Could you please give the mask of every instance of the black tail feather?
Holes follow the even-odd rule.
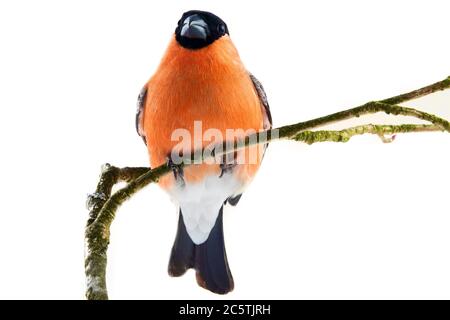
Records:
[[[180,209],[179,217],[177,234],[172,248],[168,271],[169,275],[177,277],[182,275],[190,268],[194,267],[195,244],[192,241],[187,232]]]
[[[197,280],[198,284],[204,288],[219,294],[225,294],[233,290],[234,284],[232,276],[228,265],[224,241],[223,230],[223,206],[219,212],[216,222],[206,242],[203,243],[195,247],[195,265]]]
[[[183,220],[181,210],[177,234],[173,248],[169,265],[169,274],[173,276],[179,276],[185,273],[188,268],[195,268],[197,281],[200,286],[215,293],[221,294],[225,294],[233,290],[234,284],[231,272],[228,265],[223,234],[223,206],[220,210],[214,226],[205,242],[199,245],[194,244],[187,233]]]

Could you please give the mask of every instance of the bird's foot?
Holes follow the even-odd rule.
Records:
[[[235,151],[232,155],[228,154],[224,155],[222,159],[222,162],[220,163],[221,173],[219,176],[220,178],[226,173],[228,173],[232,171],[237,165],[237,160],[236,162],[237,154]]]
[[[167,159],[167,163],[168,167],[170,167],[173,173],[175,180],[178,181],[182,182],[184,185],[184,172],[182,166],[182,165],[174,163],[174,162],[170,156]]]

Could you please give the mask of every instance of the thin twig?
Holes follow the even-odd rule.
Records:
[[[386,135],[390,135],[398,133],[428,132],[444,131],[438,126],[434,125],[420,124],[418,125],[414,124],[392,125],[381,125],[367,124],[336,131],[327,130],[317,131],[304,131],[299,133],[293,137],[293,140],[300,141],[310,144],[321,142],[348,142],[354,135],[373,134],[378,135],[385,144],[393,141],[392,137],[387,139]]]

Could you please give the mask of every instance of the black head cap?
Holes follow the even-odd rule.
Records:
[[[189,49],[199,49],[208,46],[221,37],[226,34],[229,34],[228,28],[224,21],[214,14],[205,11],[193,10],[184,13],[178,23],[175,33],[177,42],[182,46]]]

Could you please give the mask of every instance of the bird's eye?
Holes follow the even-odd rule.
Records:
[[[226,28],[224,24],[219,24],[217,27],[217,32],[221,35],[225,34],[226,30]]]

